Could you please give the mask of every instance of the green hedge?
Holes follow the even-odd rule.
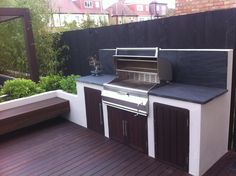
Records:
[[[38,86],[37,84],[30,80],[24,79],[16,79],[12,80],[9,80],[4,83],[4,85],[1,90],[1,94],[7,94],[11,100],[12,99],[13,99],[25,97],[40,93],[44,92],[45,90]]]
[[[57,75],[49,75],[51,76],[40,77],[40,82],[39,80],[38,86],[45,90],[46,91],[50,91],[54,90],[61,89],[60,82],[60,81],[62,78],[61,76]]]
[[[66,77],[62,76],[55,75],[51,75],[49,76],[41,77],[39,83],[37,84],[31,80],[18,78],[13,80],[9,80],[5,82],[1,89],[0,94],[2,95],[7,94],[8,96],[7,100],[8,100],[25,97],[33,95],[44,92],[49,91],[60,89],[61,89],[69,93],[77,94],[76,93],[76,78],[80,77],[78,76],[80,75],[71,75]]]
[[[79,78],[79,75],[69,75],[71,76],[64,77],[64,78],[60,80],[60,88],[65,91],[69,93],[77,94],[75,93],[77,93],[76,88],[76,78]]]

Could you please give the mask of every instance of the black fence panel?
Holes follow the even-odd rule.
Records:
[[[236,9],[229,9],[227,10],[223,10],[186,15],[166,18],[136,23],[112,26],[99,28],[65,32],[62,37],[62,43],[68,45],[70,49],[69,53],[70,57],[67,63],[66,69],[66,74],[74,74],[87,75],[90,71],[87,58],[94,55],[100,49],[110,49],[118,47],[159,47],[169,49],[179,49],[183,48],[200,49],[236,49]],[[233,133],[233,127],[236,123],[233,117],[235,103],[232,101],[231,106],[231,118],[229,138],[231,142],[234,138],[235,140],[235,144],[234,148],[236,149],[236,127]],[[236,62],[234,62],[233,80],[236,80]],[[232,94],[232,100],[236,99],[234,97],[235,87],[235,81],[233,81]],[[230,143],[229,148],[234,145]],[[234,60],[236,56],[234,53]],[[235,137],[232,136],[234,132]]]
[[[224,10],[179,16],[160,19],[143,22],[112,26],[90,29],[66,32],[62,35],[62,43],[68,45],[70,49],[69,53],[70,57],[67,63],[66,70],[66,74],[76,74],[85,75],[89,73],[88,57],[93,55],[98,52],[99,49],[110,49],[118,47],[155,47],[157,46],[163,48],[199,48],[203,49],[218,48],[235,48],[235,37],[236,29],[235,31],[236,17],[236,9],[231,9],[227,10]]]

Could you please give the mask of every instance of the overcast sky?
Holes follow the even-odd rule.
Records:
[[[158,0],[157,2],[163,3],[167,3],[169,8],[175,8],[175,0]],[[103,4],[104,8],[106,8],[113,4],[114,3],[118,1],[119,0],[103,0]],[[126,0],[127,3],[131,2],[130,3],[134,2],[139,3],[149,3],[154,0]]]

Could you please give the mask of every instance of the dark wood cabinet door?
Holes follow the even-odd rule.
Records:
[[[144,153],[147,153],[147,127],[146,129],[147,122],[147,118],[143,116],[135,116],[135,114],[126,111],[111,107],[108,107],[109,130],[109,132],[110,138],[122,143],[126,144],[135,149]]]
[[[137,116],[136,117],[134,113],[125,112],[125,116],[126,118],[125,123],[126,130],[125,128],[126,133],[126,137],[128,142],[128,145],[135,149],[144,153],[147,153],[148,149],[147,133],[147,118],[144,116],[139,115]]]
[[[101,91],[99,90],[89,88],[85,87],[84,89],[85,95],[86,110],[87,118],[87,127],[99,133],[104,134],[104,129],[102,109],[102,104]]]
[[[189,145],[189,110],[175,107],[161,104],[157,103],[154,103],[155,136],[155,148],[156,158],[164,161],[174,165],[179,168],[181,168],[188,171]]]
[[[110,138],[122,143],[123,143],[127,142],[125,141],[124,120],[122,114],[123,112],[121,110],[108,106],[108,116],[109,130],[109,134]]]

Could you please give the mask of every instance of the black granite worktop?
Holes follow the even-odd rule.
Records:
[[[96,76],[91,76],[93,75],[85,76],[81,77],[76,80],[79,82],[93,84],[102,86],[102,85],[111,81],[117,77],[115,75],[111,75],[103,74],[104,75]]]
[[[157,96],[161,97],[174,99],[186,101],[201,104],[205,104],[210,101],[219,96],[227,92],[227,90],[225,89],[208,87],[191,85],[175,83],[173,83],[159,87],[153,88],[149,93],[149,95]]]
[[[201,104],[205,104],[210,101],[219,96],[227,92],[227,90],[225,89],[220,88],[216,88],[201,86],[184,84],[176,83],[171,83],[171,84],[160,86],[162,87],[156,87],[149,91],[149,95],[180,100],[185,101]],[[115,75],[111,75],[103,74],[105,75],[97,76],[91,76],[93,75],[85,76],[81,77],[77,79],[78,82],[92,84],[103,86],[103,84],[107,83],[115,79],[116,77]]]

